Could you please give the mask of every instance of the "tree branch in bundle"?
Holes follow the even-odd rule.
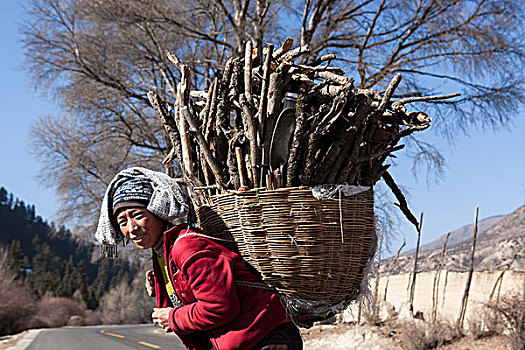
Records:
[[[282,59],[283,61],[285,60],[292,61],[301,56],[310,53],[310,49],[309,45],[304,45],[296,48],[290,51],[284,55]]]
[[[260,102],[258,112],[258,147],[262,146],[264,142],[263,138],[265,129],[264,125],[266,120],[267,114],[268,95],[269,85],[269,80],[271,71],[271,59],[273,55],[273,45],[269,43],[267,50],[266,58],[264,63],[263,70],[263,77],[261,87]]]
[[[212,87],[213,87],[211,97],[211,102],[209,112],[206,121],[204,135],[206,141],[210,143],[210,134],[212,130],[214,124],[214,120],[216,113],[218,98],[217,98],[219,86],[218,85],[218,78],[215,78]]]
[[[314,70],[313,74],[315,78],[321,78],[329,80],[342,85],[347,84],[351,81],[351,78],[346,77],[329,71],[324,71]]]
[[[177,69],[181,72],[182,72],[184,68],[182,67],[184,66],[183,64],[178,57],[173,54],[167,50],[165,50],[165,54],[172,64],[174,64]]]
[[[182,162],[181,167],[183,171],[184,176],[191,182],[193,186],[203,186],[203,184],[200,180],[195,174],[194,161],[192,152],[193,150],[187,127],[188,127],[187,122],[182,113],[182,109],[186,106],[182,107],[182,100],[181,83],[177,87],[178,93],[178,97],[177,101],[174,106],[175,112],[175,118],[178,123],[180,133],[182,153]]]
[[[310,63],[311,66],[317,66],[324,62],[334,60],[336,57],[336,55],[332,53],[330,54],[324,55],[322,56]]]
[[[258,158],[257,135],[253,117],[251,114],[248,104],[244,95],[240,95],[240,101],[242,109],[242,113],[244,125],[246,132],[246,137],[248,138],[249,144],[251,169],[250,170],[252,182],[254,188],[259,187],[258,172],[257,173]]]
[[[172,145],[172,149],[168,155],[162,162],[162,164],[170,163],[173,159],[175,155],[180,159],[182,159],[181,143],[179,137],[179,131],[175,122],[172,115],[168,112],[166,108],[163,104],[159,99],[158,95],[154,91],[149,91],[147,94],[149,100],[152,106],[156,111],[167,134]]]
[[[245,51],[244,72],[244,94],[246,98],[247,103],[252,106],[254,102],[252,94],[252,43],[249,39],[246,43]]]
[[[415,102],[425,102],[429,101],[438,100],[450,99],[456,97],[461,96],[461,93],[455,93],[453,94],[442,95],[430,96],[416,96],[404,98],[392,102],[392,109],[396,110],[395,109],[402,105]]]
[[[293,138],[289,153],[287,170],[286,173],[286,186],[289,187],[294,186],[296,179],[298,175],[299,160],[300,160],[299,154],[301,146],[303,142],[304,128],[306,103],[305,98],[303,93],[299,93],[296,105],[296,120],[295,129],[293,134]]]
[[[397,73],[394,77],[389,84],[384,94],[380,104],[377,111],[378,115],[382,115],[385,110],[387,106],[402,78],[401,74]]]
[[[408,207],[406,200],[403,194],[387,170],[382,177],[385,181],[385,182],[390,188],[397,199],[399,203],[397,204],[405,216],[415,227],[419,232],[419,224],[417,220]]]
[[[400,138],[413,132],[429,127],[431,119],[423,112],[407,112],[402,102],[415,100],[405,98],[394,102],[390,101],[401,80],[401,74],[395,75],[383,94],[371,89],[354,88],[353,79],[344,76],[344,71],[338,67],[319,66],[322,62],[336,58],[332,54],[321,57],[312,64],[293,64],[293,59],[309,52],[308,44],[291,50],[291,39],[275,52],[269,43],[264,60],[253,61],[252,41],[245,42],[244,58],[230,58],[225,65],[222,76],[217,77],[207,92],[201,91],[190,92],[190,70],[173,55],[168,56],[182,73],[175,110],[181,134],[187,123],[196,140],[192,140],[185,134],[180,136],[182,143],[182,165],[186,174],[195,166],[191,154],[198,154],[201,172],[198,176],[209,185],[214,177],[221,190],[235,189],[248,184],[255,188],[266,185],[268,189],[282,186],[315,185],[323,183],[342,183],[374,185],[382,176],[394,193],[404,214],[417,228],[419,224],[410,212],[401,192],[388,172],[389,165],[383,163],[387,157],[405,145],[396,145]],[[288,92],[293,93],[286,98],[298,94],[293,115],[283,114],[282,107]],[[201,99],[199,115],[194,111],[190,96]],[[253,104],[258,101],[257,109]]]
[[[274,52],[273,55],[273,59],[276,60],[278,59],[285,54],[290,51],[294,41],[292,38],[287,38],[281,47]]]
[[[221,168],[213,156],[213,155],[207,142],[201,132],[199,131],[197,123],[193,115],[189,112],[187,107],[181,108],[181,113],[190,126],[192,132],[196,135],[197,141],[206,161],[210,168],[218,183],[223,187],[225,187],[225,182],[226,182],[222,173]]]

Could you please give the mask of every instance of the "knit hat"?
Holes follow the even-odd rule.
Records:
[[[131,178],[121,183],[115,190],[113,197],[113,214],[116,215],[119,209],[123,208],[140,207],[147,207],[153,194],[153,189],[149,180],[144,178]]]
[[[95,235],[96,238],[101,245],[104,255],[111,257],[116,257],[116,250],[119,243],[125,241],[113,214],[115,206],[113,202],[115,199],[123,203],[131,197],[130,193],[139,198],[137,201],[144,201],[147,197],[147,210],[151,213],[166,221],[170,222],[175,219],[186,218],[191,204],[188,195],[183,192],[175,180],[166,174],[140,167],[133,167],[121,171],[112,180],[109,185],[102,201],[101,211],[99,221]],[[130,189],[136,187],[128,184],[121,190],[122,185],[132,180],[138,180],[145,181],[152,187],[152,193],[148,194],[147,185],[142,184],[139,191]],[[143,190],[144,193],[137,194]],[[129,191],[124,190],[129,187]],[[121,194],[115,195],[116,192]]]

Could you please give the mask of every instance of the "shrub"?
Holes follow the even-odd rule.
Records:
[[[87,310],[84,318],[85,325],[99,325],[103,323],[102,320],[102,315],[99,311]]]
[[[11,266],[8,252],[6,248],[0,247],[0,336],[19,332],[29,328],[29,324],[28,319],[37,311],[36,303],[33,295],[23,284],[15,280],[16,275]]]
[[[38,311],[32,321],[32,327],[61,327],[67,325],[72,316],[78,316],[83,317],[85,311],[79,303],[70,298],[58,297],[52,297],[54,298],[45,299],[40,302],[38,306]]]
[[[443,345],[451,343],[455,339],[461,337],[455,326],[439,320],[427,322],[416,320],[410,320],[399,323],[398,327],[400,334],[401,345],[404,349],[411,350],[418,350],[433,349]]]
[[[499,301],[486,305],[493,313],[492,317],[495,317],[499,322],[499,326],[505,328],[503,334],[508,337],[513,350],[520,350],[525,349],[525,296],[518,294],[511,294],[503,296]]]

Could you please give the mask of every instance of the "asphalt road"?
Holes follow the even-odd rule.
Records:
[[[156,327],[151,324],[143,325],[130,325],[108,326],[84,327],[72,327],[53,329],[45,329],[40,332],[26,349],[31,350],[98,350],[120,350],[139,349],[143,350],[152,349],[167,349],[184,350],[185,348],[180,341],[173,333],[169,334],[162,333],[160,327]]]

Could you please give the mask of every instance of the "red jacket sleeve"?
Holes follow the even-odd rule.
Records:
[[[169,320],[170,327],[177,333],[183,334],[192,332],[209,330],[234,320],[240,314],[240,307],[236,290],[233,280],[233,260],[215,251],[204,249],[193,253],[182,260],[177,262],[177,254],[173,256],[175,263],[180,267],[180,271],[187,280],[197,301],[171,310]],[[174,251],[188,251],[184,246],[175,248]],[[183,245],[183,240],[176,245]]]

